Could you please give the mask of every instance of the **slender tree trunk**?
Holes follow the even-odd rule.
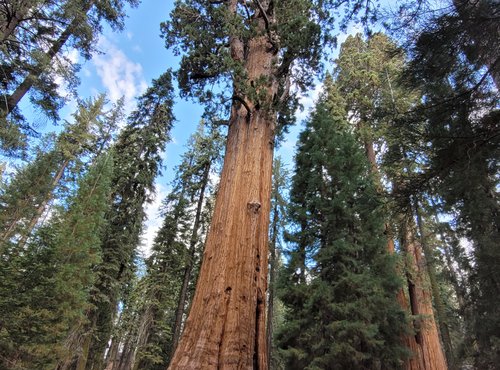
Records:
[[[182,320],[184,314],[186,303],[188,287],[191,277],[193,268],[196,249],[196,245],[198,241],[198,232],[200,225],[204,200],[205,198],[205,190],[208,183],[211,164],[208,160],[205,166],[200,190],[200,194],[198,199],[195,217],[190,240],[188,260],[184,271],[184,275],[178,302],[173,330],[172,345],[172,356],[178,344],[181,332]]]
[[[459,309],[459,312],[464,316],[465,312],[467,298],[466,297],[467,294],[464,288],[463,283],[464,279],[460,279],[453,265],[454,263],[453,258],[449,249],[450,248],[447,243],[443,243],[443,249],[450,281],[456,295]]]
[[[274,83],[269,83],[265,91],[266,101],[256,106],[255,102],[246,102],[246,106],[234,101],[231,112],[225,158],[211,226],[209,231],[199,278],[190,313],[186,323],[184,332],[170,365],[170,369],[250,369],[267,370],[267,357],[265,327],[265,299],[267,288],[267,272],[268,236],[274,130],[276,117],[274,112],[265,109],[264,105],[270,105],[275,91]],[[275,56],[265,36],[258,36],[248,41],[244,65],[248,78],[248,82],[272,78]],[[231,38],[231,50],[234,59],[243,58],[242,42]],[[263,20],[259,20],[259,28],[265,29]]]
[[[18,244],[18,249],[22,249],[26,243],[33,230],[37,224],[46,209],[48,204],[52,198],[53,191],[59,183],[70,160],[66,159],[62,164],[53,181],[51,185],[51,189],[45,198],[39,206],[30,221],[27,228],[23,234]]]
[[[147,344],[150,336],[150,331],[152,323],[154,319],[155,314],[152,310],[151,306],[148,306],[143,315],[141,315],[136,344],[135,345],[135,352],[141,351],[143,347]],[[142,368],[141,363],[142,358],[140,357],[134,356],[133,369],[135,370],[139,370]]]
[[[14,110],[20,101],[26,94],[44,71],[46,70],[46,65],[39,64],[33,69],[17,87],[11,95],[7,99],[7,105],[4,109],[4,114],[6,115]],[[75,28],[80,21],[75,19],[70,24],[60,36],[53,44],[46,54],[47,56],[47,61],[50,62],[73,33]]]
[[[454,370],[455,363],[452,344],[448,324],[447,316],[445,310],[444,303],[441,296],[437,280],[436,272],[433,260],[432,252],[427,244],[427,240],[424,229],[423,221],[421,216],[418,201],[415,205],[415,210],[420,238],[420,242],[424,253],[428,275],[432,293],[433,300],[440,331],[441,337],[446,355],[447,362],[450,368]]]
[[[118,366],[115,368],[118,370],[131,370],[134,362],[135,354],[135,349],[132,345],[130,341],[130,339],[128,339],[125,343],[123,347],[123,352],[122,350]],[[100,369],[95,369],[98,370]]]
[[[443,370],[447,369],[446,360],[442,348],[436,323],[434,319],[434,313],[432,303],[432,296],[427,287],[425,261],[422,255],[421,246],[416,240],[413,233],[413,221],[410,217],[406,217],[403,224],[403,232],[402,247],[406,253],[407,273],[411,312],[417,317],[414,323],[416,333],[414,337],[420,349],[417,353],[422,355],[423,369],[428,370]]]
[[[83,20],[79,17],[75,17],[57,39],[53,43],[49,50],[46,53],[45,61],[35,66],[32,70],[17,87],[11,95],[6,99],[6,106],[2,107],[3,115],[6,116],[15,109],[22,98],[23,98],[40,76],[46,69],[49,64],[53,59],[61,50],[64,45],[73,34]],[[82,10],[82,13],[86,14],[92,6],[94,1],[90,0]]]
[[[39,220],[46,208],[48,204],[52,198],[52,191],[56,188],[64,173],[64,171],[69,163],[69,160],[65,160],[54,178],[49,191],[42,203],[38,206],[27,227],[23,232],[20,240],[17,245],[17,249],[20,250],[25,244],[29,236]],[[16,227],[17,223],[22,219],[16,216],[2,236],[1,238],[3,243],[10,239],[14,234]],[[4,252],[2,248],[0,248],[0,251]]]
[[[3,13],[5,18],[1,20],[0,27],[0,44],[3,44],[13,33],[19,24],[24,18],[30,8],[30,0],[22,0],[17,4],[11,5],[11,9],[5,9]]]
[[[364,141],[365,153],[370,164],[371,168],[371,172],[373,176],[375,176],[376,185],[380,192],[381,190],[382,192],[382,185],[380,179],[380,175],[377,163],[376,162],[376,154],[374,148],[373,143],[371,140],[365,139]]]
[[[270,254],[269,269],[269,291],[268,296],[267,319],[267,327],[266,331],[267,339],[267,349],[268,353],[267,355],[269,363],[271,363],[272,357],[272,349],[273,327],[273,321],[275,288],[275,284],[276,256],[276,250],[278,227],[278,205],[276,201],[273,208],[272,223],[271,239],[269,245]]]
[[[89,356],[90,347],[91,343],[92,333],[86,333],[86,335],[82,348],[82,352],[77,361],[75,370],[86,370],[87,360]]]
[[[112,370],[116,369],[116,364],[118,360],[119,348],[120,340],[118,337],[114,336],[111,341],[111,343],[110,348],[106,357],[106,365],[105,370]]]

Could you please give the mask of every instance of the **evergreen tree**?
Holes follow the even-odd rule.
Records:
[[[66,121],[64,129],[43,152],[38,152],[34,161],[30,163],[16,174],[10,184],[5,188],[1,198],[1,211],[0,222],[1,238],[0,253],[19,253],[54,197],[57,190],[61,190],[61,184],[78,175],[86,161],[97,155],[108,146],[112,133],[121,117],[120,112],[121,102],[108,112],[104,111],[105,97],[102,95],[94,100],[83,101],[79,103],[78,109],[73,115],[73,122]]]
[[[268,301],[266,329],[268,356],[270,367],[274,368],[274,365],[279,359],[272,359],[279,356],[273,345],[274,330],[276,326],[276,320],[274,317],[275,310],[276,292],[277,277],[280,265],[282,246],[282,238],[285,229],[287,216],[286,211],[287,201],[284,193],[288,186],[289,178],[288,180],[289,173],[282,159],[278,157],[274,159],[273,166],[272,190],[271,195],[271,208],[269,238],[269,282]]]
[[[422,102],[401,119],[398,126],[399,136],[423,163],[422,170],[405,179],[404,195],[426,191],[440,199],[440,211],[448,213],[455,219],[459,236],[469,239],[472,243],[471,273],[467,284],[471,290],[467,305],[474,308],[466,317],[467,347],[473,354],[472,360],[478,368],[494,368],[499,359],[498,334],[498,313],[492,298],[498,289],[498,246],[498,197],[494,190],[498,187],[498,103],[498,91],[488,83],[488,73],[494,74],[494,69],[483,70],[482,65],[487,64],[489,54],[498,42],[496,37],[488,35],[481,43],[472,42],[470,38],[463,36],[463,32],[470,32],[468,28],[454,29],[463,22],[475,27],[474,20],[478,13],[471,13],[471,19],[448,23],[458,15],[451,13],[430,20],[427,28],[419,30],[419,36],[410,51],[413,57],[405,75],[407,84],[420,89],[423,95]],[[486,20],[485,27],[498,26]],[[477,59],[471,59],[470,53],[475,53]],[[482,45],[490,45],[487,51]],[[392,161],[399,160],[396,155]]]
[[[18,106],[19,101],[29,92],[32,104],[55,122],[58,118],[58,111],[64,103],[64,98],[59,95],[56,81],[57,77],[63,77],[71,92],[79,81],[75,74],[78,68],[69,58],[64,56],[65,49],[76,48],[87,60],[91,56],[97,37],[102,31],[102,21],[107,22],[114,30],[123,28],[124,8],[126,4],[137,5],[138,0],[122,0],[118,1],[100,0],[63,0],[35,1],[17,0],[3,2],[0,13],[0,49],[1,63],[0,92],[3,98],[0,104],[0,118],[1,122],[0,141],[4,149],[12,150],[23,146],[24,136],[32,133],[29,123],[23,117]]]
[[[368,163],[348,124],[343,102],[334,84],[327,84],[327,92],[319,101],[300,138],[291,193],[292,209],[291,218],[298,231],[292,234],[293,250],[297,257],[291,259],[281,296],[287,308],[286,323],[279,336],[279,343],[287,359],[287,369],[311,369],[398,368],[402,363],[405,351],[400,344],[400,337],[404,331],[405,315],[394,298],[400,286],[393,259],[387,252],[383,235],[384,224],[381,204],[371,176]]]
[[[498,289],[495,282],[497,279],[498,247],[496,241],[498,237],[498,200],[494,190],[499,183],[495,177],[498,170],[495,160],[498,146],[491,132],[495,125],[497,112],[493,111],[477,120],[473,118],[473,113],[486,108],[473,107],[477,101],[471,100],[452,103],[457,110],[447,112],[440,123],[433,116],[429,121],[429,127],[433,148],[429,171],[425,176],[429,180],[433,173],[439,173],[439,177],[435,177],[431,180],[444,200],[444,209],[449,212],[458,211],[459,233],[473,242],[474,254],[474,268],[468,283],[471,290],[471,298],[475,313],[468,319],[473,321],[474,335],[479,345],[476,357],[478,367],[494,368],[498,355],[497,336],[498,320],[492,297]],[[452,99],[459,91],[451,93]],[[477,144],[479,139],[482,143],[478,148]],[[462,173],[469,173],[465,178]],[[446,99],[443,95],[439,100]]]
[[[167,366],[180,335],[185,313],[189,304],[189,288],[195,285],[200,256],[203,252],[205,224],[210,223],[210,218],[203,217],[207,206],[207,196],[215,190],[211,179],[221,158],[222,137],[218,129],[212,127],[207,133],[202,123],[189,141],[188,148],[178,168],[171,192],[165,202],[165,218],[163,224],[156,237],[152,255],[147,259],[147,271],[145,292],[147,299],[140,327],[143,335],[138,344],[138,354],[135,369],[162,369]]]
[[[2,339],[2,368],[15,369],[35,368],[40,369],[54,369],[57,362],[62,361],[75,350],[64,339],[74,334],[69,330],[85,324],[85,312],[89,309],[88,302],[90,290],[94,278],[92,266],[100,261],[100,234],[105,224],[104,215],[109,203],[111,173],[113,161],[111,155],[102,155],[91,167],[86,175],[80,180],[77,193],[70,199],[68,209],[57,211],[49,224],[37,230],[36,236],[28,244],[24,253],[8,260],[2,259],[0,269],[2,276],[0,290],[0,304],[3,316],[0,328]]]
[[[142,314],[147,301],[145,293],[147,286],[147,279],[142,274],[144,266],[140,265],[139,269],[140,273],[136,274],[129,283],[129,293],[121,300],[120,304],[119,315],[113,328],[113,333],[106,357],[106,364],[105,368],[108,370],[131,370],[136,359],[139,354],[138,350],[140,345],[140,341],[145,329],[141,322]]]
[[[96,268],[96,282],[91,295],[91,303],[94,308],[88,311],[89,327],[86,333],[86,341],[83,346],[89,349],[79,356],[77,369],[101,369],[103,361],[105,349],[110,337],[118,302],[124,293],[134,273],[134,263],[145,216],[144,206],[151,198],[151,194],[154,190],[154,181],[160,170],[162,149],[170,138],[169,134],[174,118],[172,114],[172,90],[170,73],[168,72],[153,81],[152,85],[138,100],[137,108],[128,119],[128,124],[122,131],[113,147],[115,155],[115,170],[113,174],[111,204],[106,216],[107,226],[102,235],[102,261]]]
[[[389,209],[392,217],[387,217],[385,231],[388,238],[388,249],[394,252],[394,237],[404,240],[400,249],[406,265],[403,271],[407,274],[409,302],[407,302],[403,291],[398,292],[397,298],[403,307],[410,313],[419,317],[418,322],[427,320],[428,324],[421,323],[408,332],[416,331],[416,336],[408,335],[403,338],[407,346],[414,354],[405,365],[408,369],[419,368],[428,364],[437,368],[446,366],[432,305],[431,292],[439,294],[436,284],[432,290],[428,288],[428,271],[417,264],[417,260],[423,259],[422,246],[416,238],[415,222],[399,228],[402,219],[413,213],[410,198],[400,193],[405,173],[417,171],[419,160],[415,158],[407,141],[399,135],[395,122],[418,101],[418,91],[400,83],[400,73],[405,64],[404,55],[386,35],[378,33],[364,41],[360,35],[349,37],[342,46],[335,68],[337,82],[341,91],[346,97],[346,106],[351,115],[351,119],[356,123],[357,133],[363,143],[367,157],[371,163],[372,173],[377,176],[376,183],[381,195],[385,192],[382,181],[384,177],[393,183],[390,198],[396,206]],[[377,149],[383,146],[391,148],[377,161]],[[398,155],[397,159],[389,166],[385,159],[394,153]],[[437,319],[445,326],[446,317],[443,315]],[[417,292],[427,299],[413,299]],[[440,301],[442,297],[436,296],[433,301]],[[420,138],[414,137],[415,142],[420,142]],[[413,257],[414,253],[418,254],[419,258]],[[429,281],[437,284],[434,278]]]

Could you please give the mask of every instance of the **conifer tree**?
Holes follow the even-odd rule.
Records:
[[[288,178],[289,174],[282,159],[278,156],[273,163],[273,171],[271,201],[270,227],[269,232],[269,289],[267,298],[268,302],[266,324],[267,346],[269,363],[272,368],[274,362],[273,343],[274,329],[276,324],[274,316],[276,295],[276,285],[278,280],[277,276],[279,269],[281,257],[282,243],[282,238],[285,229],[287,216],[286,209],[287,204],[285,194],[289,180]]]
[[[1,263],[2,283],[0,289],[0,303],[3,315],[1,327],[2,335],[2,367],[13,369],[35,368],[40,369],[54,369],[57,363],[63,360],[75,350],[65,339],[72,336],[71,329],[85,324],[85,311],[89,309],[88,300],[94,276],[91,267],[100,261],[100,235],[105,223],[104,214],[109,204],[110,186],[113,161],[111,155],[107,154],[97,159],[88,172],[79,182],[77,193],[68,201],[69,205],[67,210],[61,209],[52,217],[51,223],[37,230],[36,237],[28,243],[24,254],[15,256],[7,261],[3,257]]]
[[[2,213],[0,217],[1,243],[0,252],[4,253],[9,247],[14,249],[15,254],[21,250],[53,198],[56,191],[64,180],[78,174],[89,157],[94,157],[108,146],[114,129],[120,119],[121,102],[108,112],[104,111],[105,97],[102,95],[94,100],[83,101],[79,103],[78,109],[73,115],[73,122],[66,121],[64,129],[54,140],[54,144],[48,144],[44,152],[38,152],[35,160],[20,170],[3,192],[1,201]]]
[[[189,299],[189,287],[195,285],[199,258],[203,252],[205,224],[210,222],[210,218],[203,217],[207,207],[207,196],[215,190],[212,178],[220,160],[222,145],[222,137],[218,128],[209,128],[207,133],[202,121],[197,131],[189,140],[188,147],[177,170],[176,177],[172,183],[173,189],[165,201],[165,218],[163,224],[156,237],[152,255],[147,259],[147,275],[145,279],[145,292],[147,299],[140,326],[142,333],[137,349],[138,353],[134,369],[162,369],[167,366],[180,335]]]
[[[77,369],[100,369],[104,360],[104,352],[110,337],[118,302],[134,272],[134,262],[145,216],[145,203],[151,199],[151,194],[154,190],[154,181],[160,170],[161,162],[161,152],[170,138],[169,134],[174,118],[172,112],[172,90],[170,73],[167,72],[154,81],[149,89],[138,99],[137,108],[129,117],[127,126],[122,131],[113,147],[115,155],[115,169],[112,182],[111,206],[106,215],[107,226],[103,233],[102,244],[102,261],[96,268],[97,279],[92,292],[91,301],[93,307],[88,313],[89,324],[85,336],[84,350],[78,360]]]
[[[424,140],[423,144],[415,147],[415,152],[426,159],[426,172],[413,174],[406,182],[406,194],[425,189],[443,199],[441,209],[454,215],[459,235],[473,241],[472,268],[467,284],[471,290],[469,304],[473,309],[470,315],[466,315],[468,330],[468,342],[478,344],[475,348],[470,344],[468,348],[474,348],[473,360],[478,368],[494,368],[500,352],[497,344],[498,314],[492,298],[497,290],[498,270],[495,266],[498,262],[498,197],[494,190],[498,185],[498,170],[497,157],[498,139],[495,133],[498,129],[498,91],[483,83],[484,72],[454,53],[449,53],[438,70],[432,67],[437,57],[436,46],[432,41],[435,35],[424,32],[414,48],[415,57],[408,69],[408,82],[422,88],[425,100],[400,123],[404,129],[401,133],[407,142],[412,143],[416,131]]]
[[[387,175],[391,181],[401,182],[401,174],[415,169],[411,159],[404,159],[411,156],[405,141],[399,135],[395,123],[404,112],[417,103],[418,94],[416,90],[400,84],[400,72],[404,65],[404,55],[386,35],[378,33],[372,36],[366,41],[359,35],[349,37],[343,45],[336,63],[336,77],[341,91],[346,97],[346,106],[356,124],[357,132],[365,148],[365,152],[372,166],[372,172],[377,176],[376,183],[382,196],[384,192],[381,179]],[[405,241],[401,246],[404,253],[409,287],[409,299],[408,303],[403,291],[398,292],[398,299],[404,308],[408,309],[410,314],[419,316],[417,322],[429,320],[428,326],[423,323],[410,331],[416,331],[416,335],[406,335],[403,340],[414,355],[405,363],[408,369],[420,368],[424,366],[440,369],[446,366],[432,305],[431,291],[439,295],[437,287],[432,290],[428,288],[428,271],[417,265],[417,261],[423,260],[422,247],[416,238],[415,223],[408,224],[404,227],[396,228],[403,214],[414,214],[408,206],[410,199],[398,193],[401,185],[393,182],[393,191],[390,197],[400,203],[392,213],[392,219],[386,218],[386,234],[389,239],[388,248],[394,252],[394,243],[392,238],[398,238],[393,229],[399,230],[399,239]],[[401,157],[391,167],[381,166],[377,160],[376,148],[384,145],[396,148]],[[421,299],[412,299],[418,290]],[[412,236],[402,235],[403,228]],[[438,318],[445,324],[445,316]],[[439,301],[441,297],[434,297],[434,301]],[[418,254],[419,258],[413,257],[414,253]],[[388,164],[383,159],[381,164]]]
[[[140,272],[144,269],[144,265],[140,265],[138,273],[128,282],[129,288],[129,293],[121,299],[120,306],[119,315],[113,328],[113,333],[107,354],[106,353],[105,368],[108,370],[129,370],[133,368],[133,365],[138,355],[138,351],[140,344],[140,339],[143,334],[144,326],[140,325],[141,316],[147,301],[145,297],[145,293],[147,285],[147,276],[142,276]]]
[[[369,170],[369,163],[350,129],[344,104],[331,80],[326,86],[326,93],[319,101],[300,138],[291,193],[292,207],[291,218],[298,231],[292,235],[296,257],[292,258],[281,296],[288,309],[285,325],[278,339],[287,360],[287,369],[319,368],[342,369],[366,368],[397,368],[402,364],[405,351],[399,342],[405,326],[405,315],[394,298],[400,286],[392,257],[387,252],[383,235],[384,224],[381,204]],[[307,231],[307,238],[302,234]]]
[[[23,145],[25,135],[32,134],[32,129],[21,113],[17,103],[30,91],[31,103],[50,119],[56,121],[58,117],[58,111],[64,103],[64,98],[59,95],[57,77],[62,77],[66,82],[71,92],[79,81],[75,74],[79,67],[62,53],[71,48],[76,48],[86,60],[91,57],[98,36],[102,31],[103,21],[115,29],[123,28],[124,10],[125,4],[137,5],[138,0],[121,0],[117,1],[101,0],[60,0],[38,1],[14,0],[16,1],[2,1],[0,13],[0,52],[2,73],[0,79],[1,83],[0,92],[3,97],[0,104],[0,118],[1,122],[0,139],[3,148],[11,151]]]

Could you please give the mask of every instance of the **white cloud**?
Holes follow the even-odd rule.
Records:
[[[156,191],[153,202],[152,202],[147,205],[145,210],[147,218],[141,240],[140,246],[140,250],[144,257],[148,257],[151,253],[152,246],[156,235],[158,231],[161,226],[163,219],[160,215],[160,211],[161,203],[168,193],[168,189],[164,186],[156,182],[155,187]]]
[[[313,108],[317,101],[319,96],[323,90],[323,83],[317,83],[314,89],[299,97],[300,104],[303,106],[303,110],[297,110],[295,115],[298,122],[299,122],[307,118],[307,117]]]
[[[61,69],[57,71],[59,72],[64,71],[65,67],[66,68],[70,68],[70,66],[78,63],[80,58],[79,53],[77,49],[71,49],[68,51],[64,52],[61,58],[56,58],[55,60],[58,65]],[[70,98],[71,92],[69,91],[67,81],[64,75],[64,72],[62,72],[63,74],[56,74],[54,80],[57,85],[57,91],[60,96],[66,98]]]
[[[134,109],[135,101],[135,97],[141,94],[147,88],[147,84],[143,76],[143,70],[140,63],[136,63],[129,59],[126,54],[113,43],[103,36],[99,39],[98,48],[105,53],[94,56],[93,60],[97,73],[101,79],[103,85],[108,91],[108,96],[111,101],[116,101],[124,95],[125,103],[125,110],[127,113]]]
[[[77,49],[72,49],[64,56],[73,64],[74,64],[78,63],[79,59],[79,53]]]

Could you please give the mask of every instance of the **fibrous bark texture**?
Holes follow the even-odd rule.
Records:
[[[427,279],[425,260],[422,255],[421,246],[416,239],[412,231],[411,222],[407,221],[404,230],[404,236],[402,244],[407,257],[406,259],[408,275],[408,285],[411,313],[417,317],[414,322],[415,335],[415,339],[407,339],[409,348],[414,352],[414,357],[407,362],[406,369],[411,370],[447,370],[447,365],[434,316],[432,301],[432,296]],[[407,299],[403,296],[397,298],[402,301]]]
[[[230,120],[225,158],[211,226],[207,238],[203,260],[190,314],[187,319],[184,332],[168,369],[267,369],[267,358],[265,324],[265,300],[267,287],[268,241],[272,162],[275,116],[270,109],[259,108],[271,102],[274,86],[270,83],[263,88],[268,101],[237,103],[233,104]],[[272,76],[273,61],[274,55],[270,52],[266,36],[261,36],[249,41],[244,64],[250,84],[259,78]]]

